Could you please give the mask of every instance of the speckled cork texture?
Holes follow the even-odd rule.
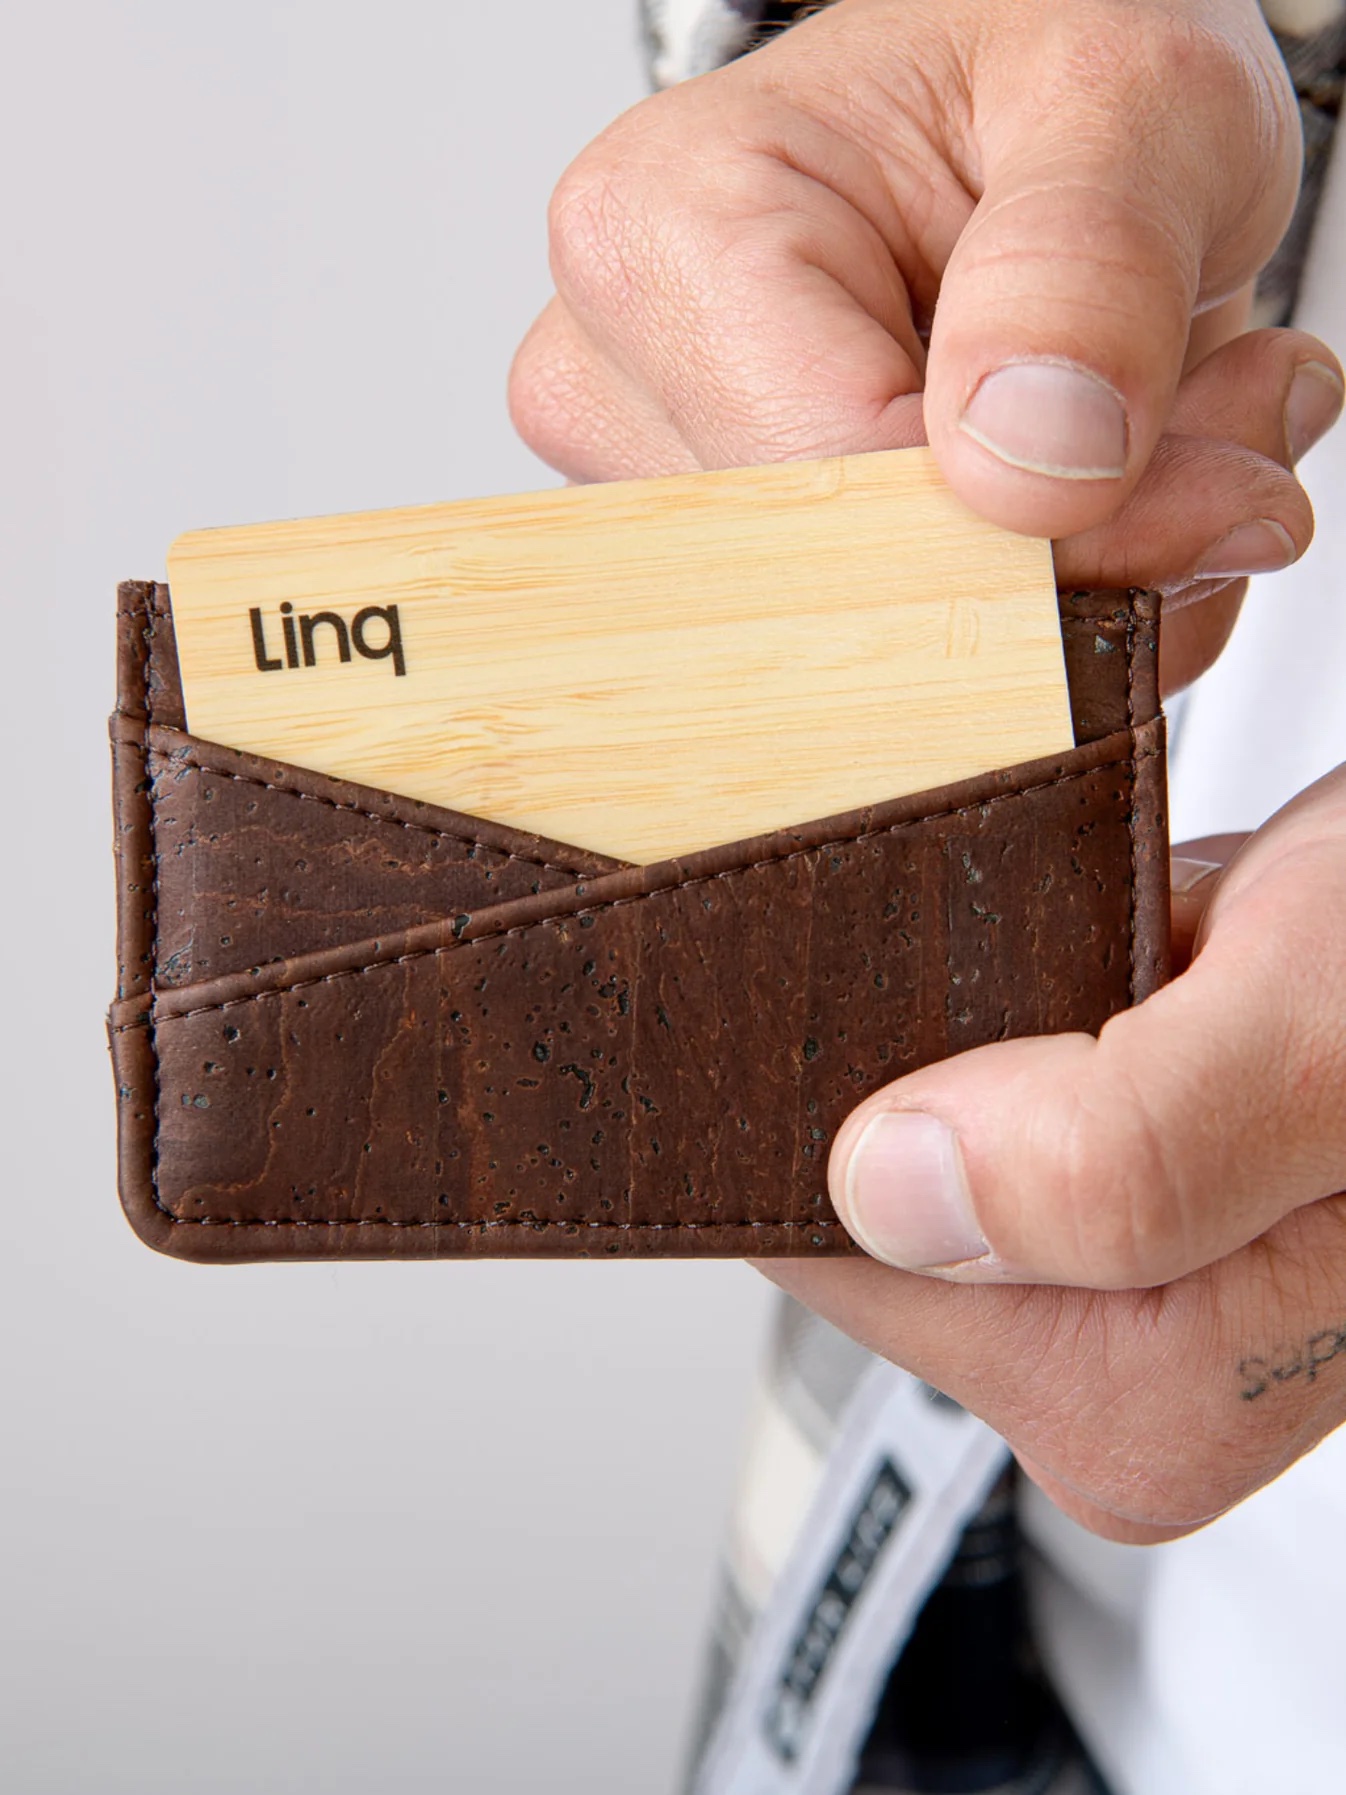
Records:
[[[166,587],[127,583],[119,595],[119,704],[112,720],[119,885],[119,983],[109,1022],[118,1090],[121,1194],[134,1228],[155,1248],[194,1259],[528,1255],[814,1255],[855,1251],[826,1201],[825,1162],[835,1129],[865,1093],[915,1067],[993,1039],[1068,1029],[1092,1030],[1161,983],[1167,964],[1167,875],[1162,728],[1155,678],[1157,602],[1145,594],[1072,594],[1060,601],[1078,747],[1066,755],[661,865],[633,868],[464,816],[231,751],[184,734]]]

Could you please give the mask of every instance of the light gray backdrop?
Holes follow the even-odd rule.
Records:
[[[7,11],[0,91],[0,526],[8,735],[3,877],[5,980],[0,1321],[5,1337],[0,1449],[0,1787],[19,1795],[416,1792],[653,1795],[671,1789],[766,1296],[742,1266],[400,1266],[192,1269],[150,1255],[122,1223],[113,1185],[112,1089],[101,1025],[114,971],[106,718],[112,700],[113,588],[118,577],[161,575],[166,544],[186,527],[528,488],[551,480],[511,436],[501,396],[511,348],[547,293],[543,210],[553,178],[587,138],[643,91],[630,0],[194,6],[85,1]]]

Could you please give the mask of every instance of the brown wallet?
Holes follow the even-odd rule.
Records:
[[[1097,1028],[1163,982],[1169,952],[1163,720],[1157,691],[1157,598],[1147,593],[1071,593],[1060,599],[1076,744],[1070,753],[656,865],[634,867],[464,815],[232,750],[186,733],[167,587],[129,582],[119,590],[118,706],[112,718],[120,973],[109,1025],[119,1102],[120,1194],[133,1227],[152,1247],[193,1260],[539,1255],[785,1256],[855,1252],[825,1195],[828,1146],[844,1117],[870,1090],[951,1053],[1011,1036]]]

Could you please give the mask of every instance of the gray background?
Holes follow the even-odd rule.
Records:
[[[662,1791],[672,1787],[766,1297],[743,1266],[180,1267],[139,1247],[121,1219],[113,1186],[112,1091],[101,1024],[114,964],[105,716],[112,703],[113,585],[119,577],[161,574],[168,541],[186,527],[520,489],[551,481],[511,435],[501,396],[511,348],[546,295],[544,202],[568,157],[643,89],[630,0],[188,6],[84,2],[6,11],[0,119],[0,520],[6,669],[4,1176],[0,1295],[5,1373],[0,1428],[0,1787],[18,1792],[390,1791]]]

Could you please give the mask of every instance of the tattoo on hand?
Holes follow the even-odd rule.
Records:
[[[1263,1357],[1249,1357],[1239,1363],[1238,1374],[1244,1385],[1240,1393],[1244,1401],[1256,1400],[1277,1385],[1289,1382],[1302,1375],[1307,1382],[1313,1383],[1321,1370],[1340,1355],[1346,1354],[1346,1322],[1339,1327],[1327,1329],[1312,1336],[1279,1364]]]

